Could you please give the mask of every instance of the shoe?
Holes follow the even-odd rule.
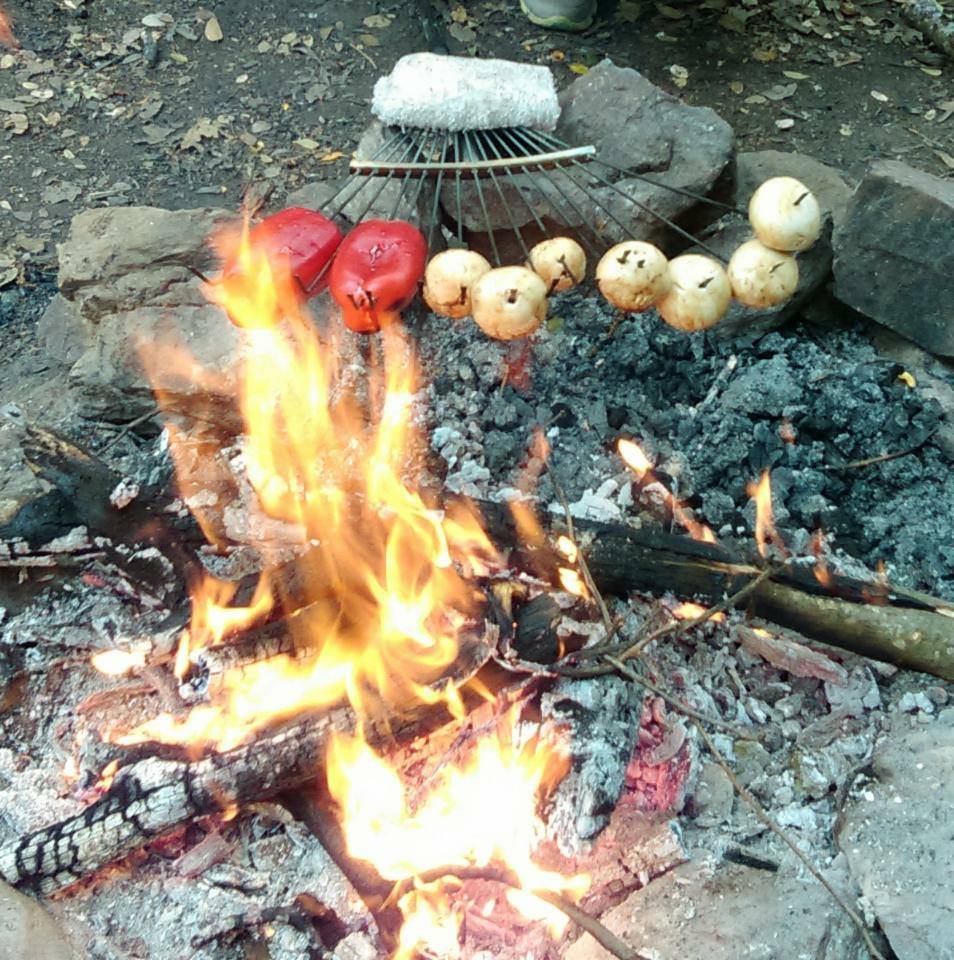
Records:
[[[597,0],[520,0],[520,6],[531,22],[539,26],[553,29],[577,32],[585,30],[593,23],[597,8]]]

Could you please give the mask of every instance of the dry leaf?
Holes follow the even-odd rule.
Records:
[[[223,33],[217,17],[213,15],[206,21],[204,33],[205,39],[211,42],[218,42],[223,40]]]
[[[207,117],[200,117],[186,133],[180,143],[180,149],[185,150],[198,147],[204,139],[214,139],[219,137],[221,132],[221,120],[212,120]]]
[[[576,75],[582,76],[589,72],[589,68],[585,64],[577,62],[569,65],[569,70]]]
[[[940,69],[923,66],[921,66],[920,69],[923,73],[933,78],[941,77],[943,72]]]
[[[19,272],[17,266],[8,260],[4,259],[0,261],[0,287],[4,287],[18,278]]]
[[[779,101],[789,98],[797,92],[797,83],[785,84],[787,85],[776,84],[767,90],[763,91],[763,95],[770,100]]]
[[[859,63],[863,59],[861,55],[853,52],[843,55],[841,55],[833,52],[829,54],[832,56],[834,66],[838,68]]]
[[[339,159],[345,154],[340,150],[335,150],[325,154],[319,158],[321,162],[328,163],[333,162]]]
[[[4,122],[4,128],[11,130],[14,135],[21,135],[25,133],[29,130],[29,121],[26,115],[22,113],[13,113],[8,116]]]
[[[390,20],[387,16],[380,14],[374,14],[366,17],[362,21],[365,27],[372,28],[387,28],[390,24]]]
[[[889,97],[883,93],[877,90],[870,90],[870,96],[877,101],[882,103],[889,102]]]
[[[680,20],[686,18],[686,13],[683,11],[663,3],[656,3],[655,5],[659,14],[667,18],[674,20]]]
[[[688,82],[689,73],[686,67],[676,64],[674,64],[669,67],[669,71],[674,80],[675,85],[680,88],[684,88]]]
[[[459,23],[465,23],[468,19],[468,14],[466,9],[461,3],[455,6],[451,12],[451,17],[454,22]]]
[[[799,81],[808,80],[809,76],[799,72],[793,71],[783,71],[783,75],[787,78],[792,80]]]
[[[334,29],[335,29],[333,25],[329,25],[320,28],[318,32],[320,37],[322,41],[326,41],[330,36]]]
[[[948,101],[943,101],[938,104],[938,108],[943,111],[936,121],[939,123],[943,123],[954,114],[954,100],[946,100]]]
[[[765,63],[771,62],[777,59],[778,54],[777,51],[768,49],[755,49],[752,54],[753,58],[760,62]]]
[[[941,150],[935,150],[936,155],[937,155],[948,169],[954,170],[954,156]]]
[[[379,39],[376,35],[364,33],[357,36],[357,40],[366,46],[370,46],[372,47],[377,46],[381,43]]]
[[[316,141],[310,138],[302,137],[304,138],[299,138],[293,141],[294,144],[308,150],[317,150],[321,145]]]
[[[783,118],[775,121],[775,126],[780,130],[787,130],[793,128],[795,124],[795,120],[792,118]]]
[[[740,81],[732,81],[729,85],[730,90],[735,94],[740,95],[744,89],[744,84]]]

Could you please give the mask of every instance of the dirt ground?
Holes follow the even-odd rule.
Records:
[[[595,26],[579,36],[534,28],[521,14],[517,0],[407,0],[403,2],[292,0],[271,4],[237,0],[204,8],[182,0],[161,3],[96,0],[16,0],[7,4],[22,50],[0,54],[0,390],[5,399],[27,400],[16,388],[23,371],[45,363],[32,340],[32,327],[55,285],[55,243],[66,234],[72,214],[94,205],[151,204],[169,207],[238,206],[246,189],[271,192],[271,204],[309,180],[341,174],[366,122],[372,83],[402,55],[417,49],[439,49],[550,64],[560,87],[604,57],[637,69],[689,103],[714,107],[734,126],[740,150],[771,148],[809,153],[857,178],[872,158],[897,158],[941,176],[954,171],[954,88],[950,67],[899,19],[897,3],[842,0],[710,0],[669,4],[632,0],[602,2]]]

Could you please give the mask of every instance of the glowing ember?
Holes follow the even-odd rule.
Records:
[[[566,773],[568,757],[558,745],[533,737],[518,745],[519,725],[511,712],[496,735],[482,738],[464,762],[441,770],[424,795],[413,803],[397,772],[360,740],[340,736],[331,743],[327,763],[329,789],[340,807],[350,856],[370,862],[384,879],[413,885],[399,903],[406,917],[397,957],[409,960],[423,947],[444,958],[459,955],[458,919],[453,908],[452,882],[415,883],[416,878],[428,875],[432,878],[454,873],[454,869],[504,865],[519,881],[522,890],[509,892],[510,904],[531,918],[552,921],[561,930],[563,919],[552,907],[527,894],[535,890],[564,892],[576,898],[586,891],[588,880],[585,876],[566,878],[536,866],[531,856],[541,829],[537,804]]]
[[[569,563],[576,563],[579,553],[577,546],[569,537],[562,535],[557,539],[557,548]]]
[[[91,665],[98,671],[108,676],[118,677],[126,675],[137,669],[141,669],[145,664],[145,654],[141,651],[129,651],[117,649],[113,649],[95,653],[91,658]]]
[[[671,610],[674,617],[681,620],[692,620],[700,618],[706,614],[707,608],[697,603],[691,602],[683,602]],[[725,613],[719,612],[714,614],[709,618],[714,622],[720,623],[725,621]]]
[[[630,440],[620,439],[617,446],[618,452],[626,464],[641,480],[648,475],[663,492],[666,504],[675,519],[689,534],[694,539],[709,543],[717,543],[716,538],[712,530],[707,526],[698,522],[688,508],[674,497],[675,496],[652,476],[652,464],[637,444]]]
[[[574,595],[584,598],[588,596],[588,592],[584,581],[580,574],[576,571],[568,568],[561,567],[558,571],[560,582],[564,590]]]

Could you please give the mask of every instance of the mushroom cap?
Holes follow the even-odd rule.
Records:
[[[792,177],[785,176],[768,179],[758,187],[750,200],[748,208],[749,219],[758,239],[769,248],[784,252],[802,251],[811,247],[820,236],[822,220],[820,208],[816,197],[802,182]]]
[[[616,245],[606,252],[597,265],[596,274],[597,285],[605,298],[622,311],[633,312],[645,310],[657,302],[668,293],[671,283],[668,260],[660,250],[651,244],[641,241],[629,240]]]
[[[660,316],[668,325],[686,332],[705,330],[715,325],[725,314],[731,301],[732,291],[726,272],[718,262],[709,257],[697,254],[683,254],[669,262],[669,271],[672,283],[670,291],[657,305]]]
[[[471,293],[474,283],[485,273],[491,269],[491,265],[480,253],[458,247],[439,252],[430,260],[425,271],[423,296],[430,309],[441,315],[453,318],[464,317],[471,313]]]
[[[790,298],[797,288],[799,276],[797,261],[792,255],[771,249],[756,238],[742,244],[732,255],[727,270],[733,294],[738,301],[747,307],[762,308],[775,306]]]
[[[529,268],[521,266],[510,266],[493,269],[481,276],[471,289],[472,313],[475,322],[487,335],[499,340],[510,340],[525,336],[535,331],[545,319],[547,310],[546,286],[542,278]]]
[[[542,240],[530,250],[527,266],[538,274],[546,284],[548,293],[565,291],[575,286],[584,279],[586,273],[587,259],[585,251],[577,241],[569,237],[562,236]]]

